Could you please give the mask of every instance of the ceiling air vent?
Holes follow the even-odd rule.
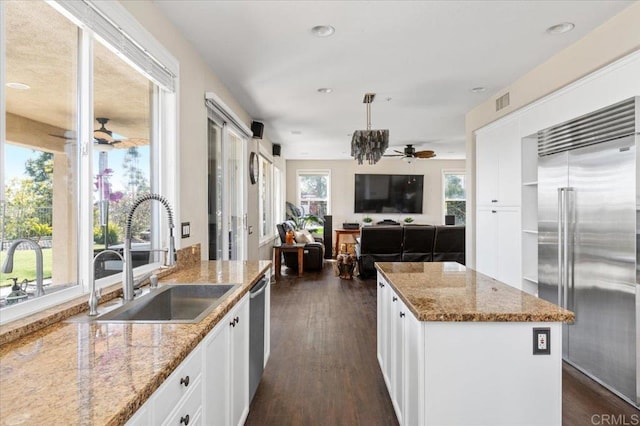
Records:
[[[499,111],[507,107],[510,103],[509,92],[508,92],[496,99],[496,111]]]

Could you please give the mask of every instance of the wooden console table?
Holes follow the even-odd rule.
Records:
[[[360,229],[336,229],[335,231],[336,235],[335,250],[333,254],[333,258],[336,258],[339,253],[340,241],[340,236],[344,234],[350,234],[355,236],[359,236],[360,234]]]
[[[293,244],[283,244],[274,246],[274,263],[275,275],[276,281],[281,275],[281,256],[283,252],[297,252],[298,258],[298,275],[299,277],[303,276],[303,267],[304,251],[305,243],[295,243]]]

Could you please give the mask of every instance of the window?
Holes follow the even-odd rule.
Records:
[[[279,223],[285,219],[283,211],[284,210],[283,193],[284,189],[282,183],[282,172],[277,166],[273,165],[273,213],[274,223]]]
[[[297,203],[303,210],[303,214],[311,214],[322,218],[330,212],[330,171],[326,170],[297,170]]]
[[[132,200],[143,192],[160,192],[173,202],[176,198],[172,181],[176,170],[172,154],[176,148],[168,142],[175,131],[175,99],[173,85],[178,63],[142,30],[121,7],[104,2],[99,11],[89,2],[0,1],[0,13],[4,26],[0,39],[1,66],[5,68],[0,83],[2,121],[0,125],[0,264],[8,257],[8,248],[15,247],[12,273],[0,273],[0,306],[3,323],[86,292],[92,279],[92,257],[106,248],[122,251],[124,224]],[[133,236],[142,256],[134,256],[134,267],[161,260],[161,255],[154,252],[168,233],[154,217],[165,218],[161,208],[143,205],[135,212]],[[30,239],[43,254],[44,297],[35,297],[35,254],[28,244],[16,245],[20,239]],[[24,283],[28,298],[8,304],[3,298],[11,291],[11,276]],[[96,279],[119,271],[122,263],[110,261],[111,271],[106,271],[102,260],[96,264]],[[119,280],[119,275],[98,281],[97,285],[106,285]],[[141,39],[134,41],[126,31],[137,34]],[[162,159],[163,173],[158,173]],[[156,57],[163,57],[160,66]]]
[[[272,185],[273,183],[273,168],[271,162],[266,159],[263,155],[259,155],[259,178],[258,182],[259,188],[259,236],[260,240],[263,240],[274,235],[274,228],[275,222],[273,219],[274,208],[273,210],[274,198]]]
[[[443,197],[444,215],[453,215],[455,218],[455,225],[464,225],[466,217],[466,200],[465,179],[465,175],[464,171],[443,171]]]

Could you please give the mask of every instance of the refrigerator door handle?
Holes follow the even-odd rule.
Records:
[[[564,289],[565,266],[564,259],[564,221],[565,213],[564,215],[565,203],[565,188],[558,188],[558,205],[557,236],[558,240],[557,242],[558,264],[558,284],[557,288],[558,294],[558,305],[564,308],[564,303],[563,299]]]
[[[565,212],[564,225],[564,234],[563,238],[564,246],[563,250],[565,274],[564,279],[564,303],[563,307],[566,309],[571,309],[574,307],[570,303],[569,292],[573,293],[573,289],[574,285],[573,280],[574,256],[573,257],[574,243],[574,235],[575,211],[574,188],[568,187],[564,189],[565,196],[564,205]]]

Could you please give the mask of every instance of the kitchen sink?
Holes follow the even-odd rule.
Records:
[[[95,318],[97,322],[155,323],[195,323],[199,322],[236,290],[240,284],[233,285],[229,284],[179,284],[163,286],[159,289],[155,289],[143,296]]]

